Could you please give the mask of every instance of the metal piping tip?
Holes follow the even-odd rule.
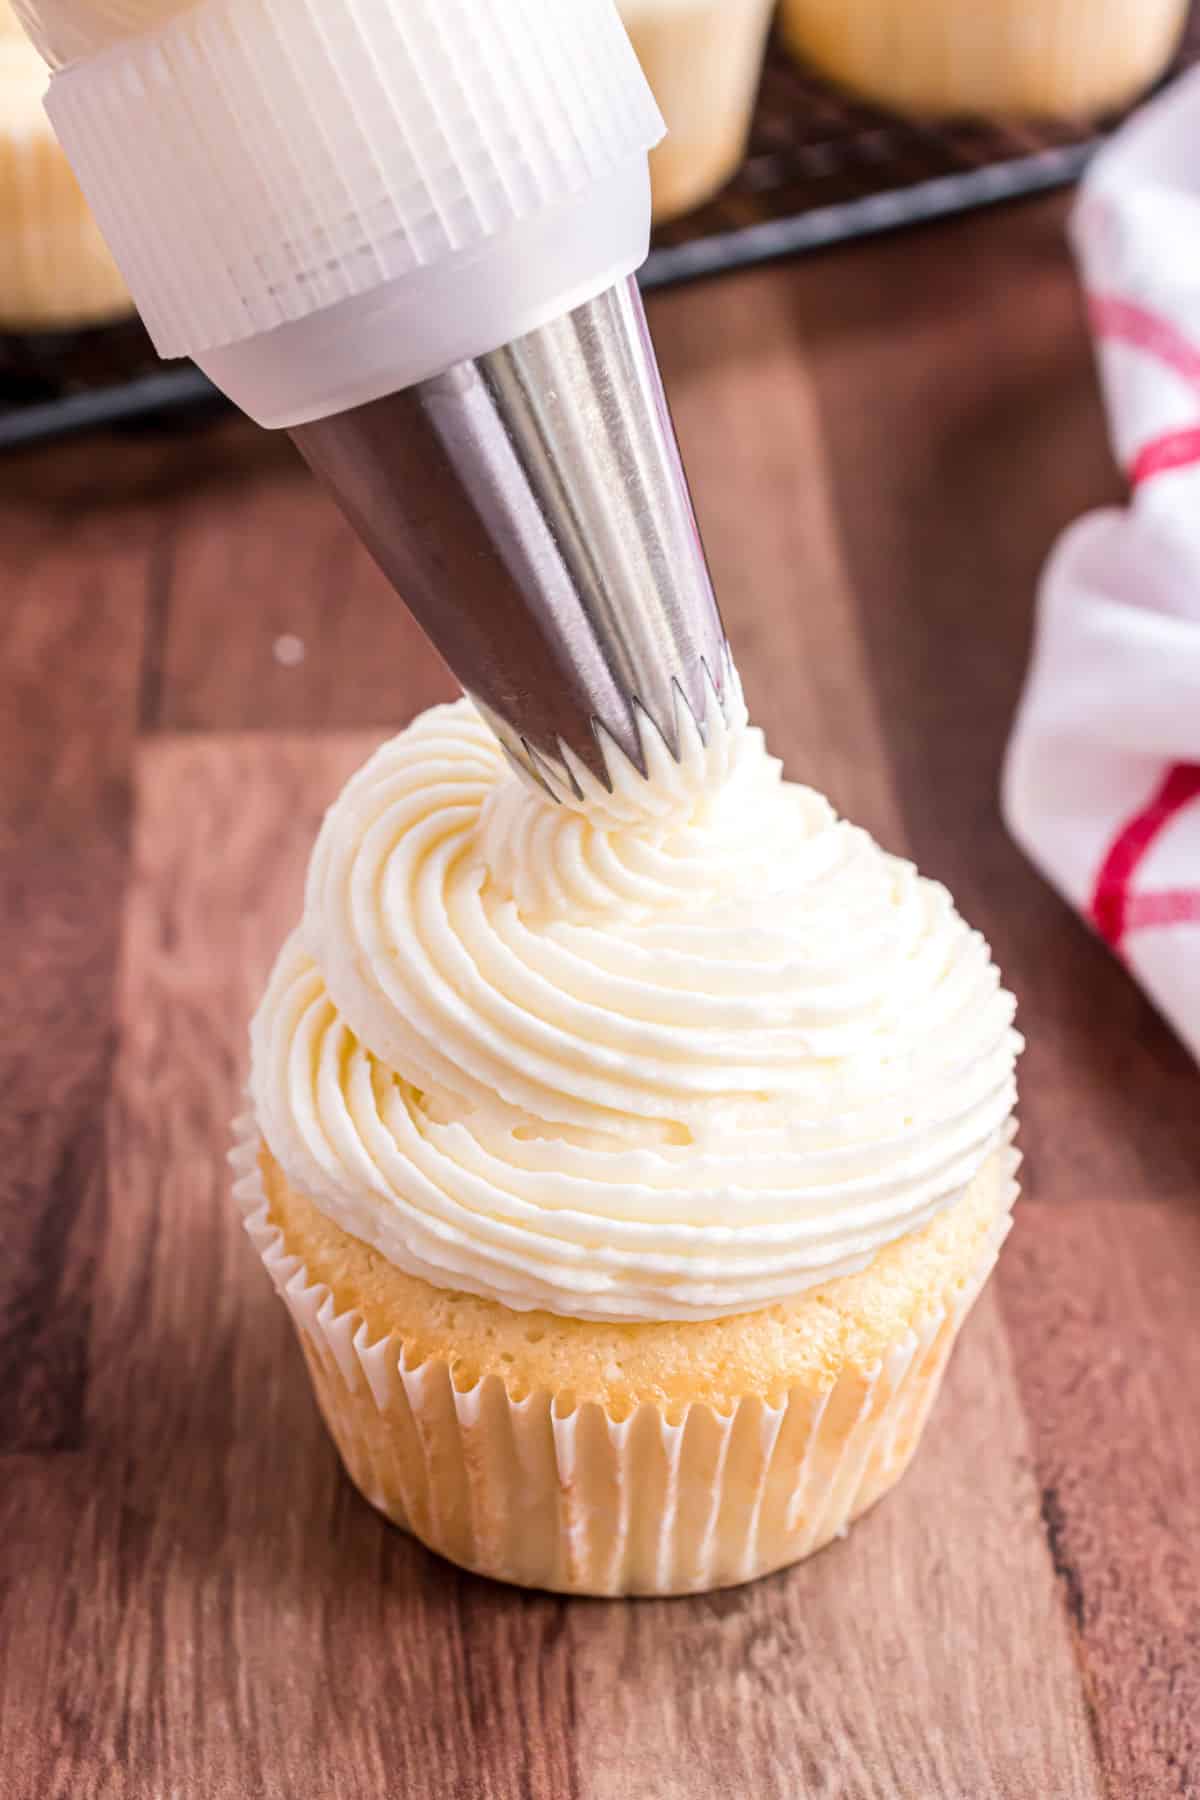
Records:
[[[381,567],[486,718],[517,769],[557,799],[583,800],[587,778],[612,791],[614,754],[647,776],[646,729],[654,730],[677,762],[681,753],[680,704],[703,739],[728,698],[732,668],[636,283],[632,278],[533,333],[412,388],[292,431],[301,453],[334,493]]]
[[[556,802],[581,805],[596,797],[596,785],[610,796],[632,771],[648,781],[666,753],[676,764],[682,760],[685,744],[707,746],[714,730],[722,730],[729,718],[731,691],[741,696],[736,674],[726,651],[718,682],[702,663],[699,708],[688,698],[678,680],[672,679],[669,708],[662,720],[651,714],[637,695],[629,701],[631,736],[616,737],[605,721],[593,715],[589,723],[597,757],[585,760],[562,738],[549,754],[517,731],[477,695],[470,696],[499,741],[512,766]]]

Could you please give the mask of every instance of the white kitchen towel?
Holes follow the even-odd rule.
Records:
[[[1196,1056],[1200,1059],[1200,74],[1199,70],[1179,80],[1131,119],[1093,160],[1073,213],[1071,234],[1086,293],[1114,450],[1131,483],[1130,504],[1089,514],[1066,530],[1041,577],[1033,656],[1006,757],[1002,803],[1009,828],[1032,861],[1119,955]]]

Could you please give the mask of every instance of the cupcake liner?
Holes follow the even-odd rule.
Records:
[[[599,1403],[541,1391],[515,1397],[495,1373],[459,1388],[448,1363],[434,1358],[410,1365],[397,1333],[370,1342],[366,1323],[353,1308],[338,1313],[330,1288],[312,1280],[271,1219],[258,1159],[260,1133],[249,1112],[234,1122],[234,1193],[252,1240],[296,1327],[322,1412],[351,1479],[371,1504],[423,1543],[467,1569],[522,1585],[594,1595],[695,1593],[743,1582],[809,1555],[836,1536],[895,1483],[914,1452],[959,1328],[987,1278],[1010,1223],[1007,1211],[997,1220],[971,1273],[949,1299],[938,1299],[874,1367],[844,1370],[823,1395],[797,1388],[776,1404],[748,1395],[726,1413],[697,1402],[676,1419],[649,1403],[618,1419]]]

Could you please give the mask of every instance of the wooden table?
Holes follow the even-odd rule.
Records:
[[[1123,972],[1031,873],[996,819],[997,769],[1027,650],[1035,576],[1055,533],[1085,507],[1118,497],[1063,234],[1063,202],[1052,200],[663,297],[651,313],[726,616],[754,709],[792,770],[949,885],[990,940],[1023,1005],[1026,1198],[997,1276],[967,1330],[922,1456],[896,1496],[815,1562],[748,1588],[688,1602],[586,1603],[513,1592],[455,1572],[382,1523],[342,1479],[315,1412],[290,1328],[232,1213],[223,1154],[245,1067],[245,1023],[276,942],[297,912],[305,856],[322,807],[369,746],[449,687],[448,678],[286,444],[231,421],[197,436],[94,441],[4,464],[0,478],[3,1114],[0,1124],[0,1793],[8,1800],[352,1800],[718,1800],[985,1800],[1200,1794],[1200,1201],[1200,1079]]]

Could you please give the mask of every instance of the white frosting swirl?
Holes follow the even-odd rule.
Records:
[[[519,1308],[604,1320],[705,1318],[754,1309],[865,1265],[877,1250],[955,1200],[1002,1137],[1015,1099],[1013,1009],[982,938],[963,923],[945,890],[881,850],[810,789],[784,782],[759,733],[736,723],[686,744],[684,756],[571,809],[520,781],[469,703],[431,710],[369,760],[328,813],[312,859],[302,929],[284,946],[253,1027],[253,1093],[263,1135],[289,1180],[339,1224],[409,1272]],[[657,798],[653,813],[631,805],[636,793]]]

